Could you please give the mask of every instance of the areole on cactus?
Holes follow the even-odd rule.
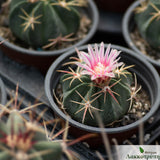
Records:
[[[78,8],[86,5],[86,1],[82,0],[76,1],[78,0],[68,0],[70,1],[61,0],[12,0],[10,6],[9,22],[10,28],[14,35],[27,44],[32,46],[33,47],[40,47],[45,46],[50,43],[49,42],[50,39],[55,39],[58,37],[64,37],[68,35],[72,35],[76,33],[79,28],[80,22],[80,16]]]
[[[159,31],[160,25],[160,1],[154,0],[147,0],[149,1],[145,1],[141,2],[141,6],[138,6],[135,10],[135,20],[139,31],[141,36],[154,48],[158,50],[160,50],[160,29]]]
[[[98,123],[95,117],[95,113],[99,112],[104,124],[109,125],[123,118],[123,117],[129,110],[132,102],[131,93],[132,75],[127,69],[134,66],[125,66],[124,62],[120,62],[120,52],[115,49],[111,49],[111,45],[108,46],[105,52],[104,44],[103,41],[100,45],[99,50],[97,44],[95,44],[94,48],[90,45],[88,45],[88,53],[81,51],[77,51],[78,58],[72,57],[75,61],[69,62],[65,64],[71,64],[77,66],[75,70],[69,66],[69,71],[60,70],[58,71],[66,73],[61,77],[61,82],[63,94],[63,99],[62,103],[64,107],[65,113],[69,114],[75,120],[91,126],[98,126]]]

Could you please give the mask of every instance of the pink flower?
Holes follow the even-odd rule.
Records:
[[[82,70],[81,74],[89,75],[91,76],[91,80],[96,80],[97,83],[101,83],[101,82],[113,77],[115,77],[114,71],[115,69],[123,64],[122,62],[118,63],[118,61],[120,58],[121,57],[117,58],[119,56],[120,52],[115,49],[111,49],[111,52],[110,50],[110,46],[112,45],[108,45],[106,52],[104,50],[104,45],[103,41],[100,45],[99,51],[96,43],[94,49],[93,49],[91,45],[88,45],[88,53],[86,53],[82,51],[78,52],[78,55],[80,60],[81,61],[76,63],[79,67],[83,68],[83,72]],[[105,54],[103,53],[105,52]]]

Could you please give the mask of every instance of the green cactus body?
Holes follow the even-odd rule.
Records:
[[[9,117],[8,118],[7,124],[7,128],[13,128],[12,129],[12,130],[11,132],[11,129],[9,130],[7,130],[7,134],[12,134],[10,133],[13,132],[16,134],[19,132],[19,126],[21,126],[21,130],[23,133],[24,129],[25,131],[24,122],[21,116],[18,112],[19,111],[14,110],[16,111],[13,111],[11,112]]]
[[[2,151],[4,152],[0,152],[0,159],[3,160],[9,160],[10,158],[9,153],[8,155],[7,151]]]
[[[35,152],[39,151],[48,150],[52,151],[48,154],[46,154],[42,156],[43,158],[43,160],[50,160],[51,158],[53,159],[57,159],[55,160],[61,159],[61,156],[62,152],[61,147],[62,147],[59,142],[51,142],[45,141],[41,141],[39,142],[35,144],[34,144],[33,148],[37,151]]]
[[[25,123],[21,116],[18,112],[11,112],[7,121],[7,123],[0,121],[0,159],[7,160],[13,159],[18,160],[48,160],[53,159],[60,160],[62,155],[62,148],[61,143],[57,142],[52,142],[47,140],[45,133],[40,132],[35,130],[34,131],[30,130],[27,130]]]
[[[76,8],[68,6],[69,9],[67,9],[58,5],[52,5],[53,3],[57,3],[57,1],[55,0],[40,0],[33,2],[31,2],[27,0],[13,0],[11,1],[10,10],[9,23],[11,31],[15,34],[16,37],[25,42],[25,43],[34,47],[41,47],[49,43],[48,39],[54,39],[60,36],[64,36],[69,34],[72,33],[76,33],[79,27],[80,23],[80,17],[78,12]],[[35,17],[31,19],[29,22],[29,17]]]
[[[160,50],[160,19],[159,21],[160,16],[152,17],[154,16],[153,13],[157,13],[158,15],[158,11],[159,10],[160,10],[160,1],[158,0],[149,0],[144,10],[135,14],[135,20],[139,31],[142,37],[154,48],[158,50]],[[158,9],[156,11],[156,7]]]
[[[104,124],[104,125],[108,125],[116,121],[121,119],[128,111],[129,110],[130,102],[127,100],[131,97],[130,96],[131,91],[129,86],[131,85],[132,81],[132,77],[130,74],[123,76],[122,74],[118,79],[118,76],[114,78],[112,78],[108,86],[112,86],[113,84],[117,82],[111,89],[113,91],[119,94],[119,96],[113,93],[116,99],[117,100],[115,100],[108,91],[105,96],[105,92],[102,92],[96,95],[96,93],[97,93],[103,90],[95,84],[88,75],[83,75],[80,77],[81,81],[79,79],[75,79],[71,84],[72,79],[64,80],[67,78],[74,75],[68,74],[66,74],[61,77],[61,81],[63,92],[63,102],[65,110],[72,118],[81,123],[83,121],[82,119],[84,115],[85,109],[81,109],[85,107],[84,106],[83,104],[87,101],[92,101],[95,97],[99,97],[98,98],[94,100],[91,104],[93,108],[88,109],[85,116],[84,123],[85,124],[93,126],[98,126],[97,118],[93,115],[95,114],[94,110],[99,112],[100,115]],[[93,116],[92,116],[90,112],[92,112]]]

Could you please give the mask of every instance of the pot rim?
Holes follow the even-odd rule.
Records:
[[[157,72],[153,66],[147,61],[142,57],[136,54],[131,50],[117,45],[112,45],[111,47],[122,51],[137,59],[139,59],[141,63],[143,63],[146,67],[150,69],[150,70],[154,76],[155,80],[155,84],[157,84],[157,95],[156,99],[149,112],[143,117],[135,122],[128,125],[115,128],[104,128],[104,131],[108,133],[116,133],[126,131],[130,129],[135,128],[141,123],[146,121],[147,119],[153,115],[158,108],[160,103],[160,99],[157,97],[160,96],[160,86],[158,85],[159,83],[159,76]],[[50,88],[51,84],[51,81],[52,73],[55,72],[57,65],[64,59],[75,52],[77,51],[73,50],[73,49],[62,55],[53,62],[48,71],[45,78],[45,92],[48,99],[51,105],[51,107],[59,116],[65,120],[68,120],[71,125],[75,127],[77,127],[83,130],[86,130],[87,128],[87,131],[92,132],[98,133],[102,131],[102,129],[98,127],[89,126],[78,122],[72,119],[63,113],[59,108],[53,99],[53,95]],[[88,48],[88,46],[86,45],[78,48],[78,50],[83,50]],[[108,44],[105,44],[105,46],[106,48]],[[55,108],[52,106],[56,106]]]
[[[66,52],[71,49],[79,46],[83,44],[84,44],[91,39],[96,31],[97,27],[98,27],[99,17],[99,13],[97,7],[94,2],[93,0],[88,0],[88,9],[89,7],[92,13],[91,14],[93,18],[91,27],[85,38],[82,39],[73,45],[69,47],[57,50],[49,51],[43,51],[29,50],[29,49],[18,46],[7,41],[3,41],[5,42],[1,45],[5,45],[7,47],[11,48],[13,50],[17,50],[23,54],[27,55],[38,56],[46,57],[51,56],[57,56],[65,52]],[[0,39],[1,41],[6,40],[4,38],[0,36]]]
[[[1,78],[0,79],[0,90],[1,94],[0,92],[1,96],[0,98],[1,102],[0,102],[3,106],[4,105],[6,104],[7,96],[5,86]]]
[[[125,40],[128,46],[132,49],[137,53],[141,55],[145,58],[155,66],[160,68],[160,63],[157,61],[142,53],[136,46],[133,42],[130,36],[129,26],[129,22],[134,13],[133,12],[135,8],[139,5],[140,5],[140,1],[135,1],[137,2],[132,3],[128,9],[126,11],[123,17],[122,22],[122,33]]]

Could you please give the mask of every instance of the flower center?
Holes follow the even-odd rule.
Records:
[[[95,73],[96,73],[99,74],[97,73],[104,74],[106,68],[102,63],[98,62],[97,67],[96,65],[94,69]]]
[[[26,138],[25,136],[23,137],[22,137],[19,135],[8,135],[6,138],[7,143],[6,143],[8,147],[13,148],[17,147],[15,148],[22,150],[26,152],[27,151],[32,147],[32,136],[33,138],[32,134],[31,136]]]

